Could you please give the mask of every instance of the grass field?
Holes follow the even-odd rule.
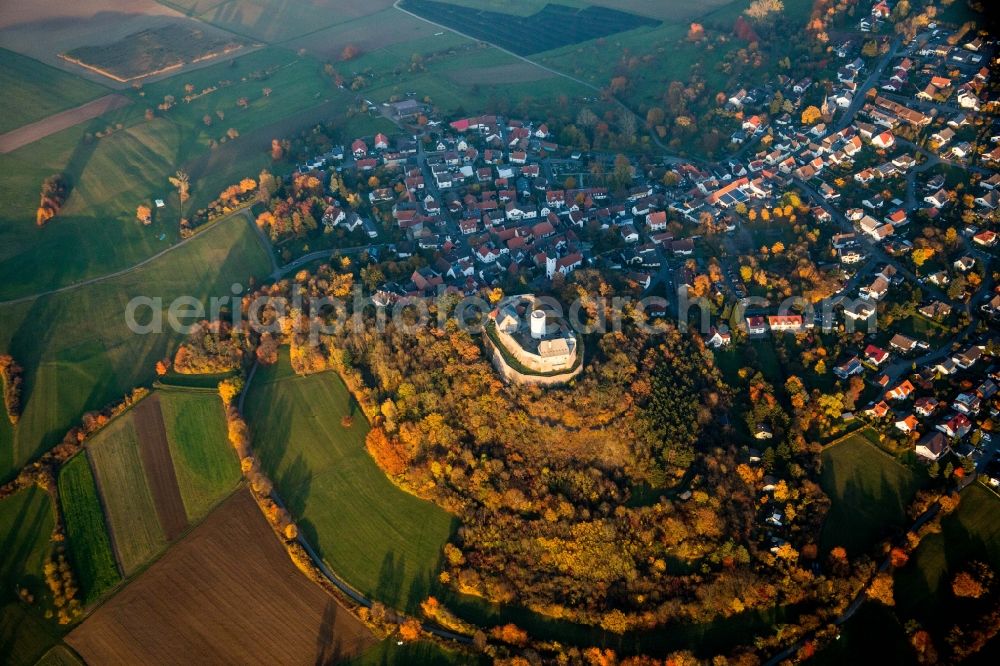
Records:
[[[395,607],[412,609],[425,597],[437,573],[440,551],[455,525],[452,517],[431,503],[415,498],[392,485],[365,450],[364,439],[368,426],[338,376],[328,373],[301,378],[291,376],[286,351],[277,365],[260,369],[252,384],[245,407],[253,432],[253,448],[303,533],[336,573],[362,592]],[[353,425],[345,430],[339,421],[346,414],[354,415]]]
[[[160,390],[158,394],[177,480],[189,521],[194,522],[203,518],[218,501],[235,488],[241,478],[237,457],[228,443],[224,413],[221,401],[215,392],[171,390]]]
[[[852,435],[844,441],[825,450],[822,455],[823,467],[820,484],[832,503],[821,533],[820,544],[823,553],[835,546],[844,546],[851,557],[867,551],[884,535],[886,528],[903,527],[906,521],[905,509],[920,486],[920,478],[912,471],[880,451],[859,435]]]
[[[129,413],[115,419],[90,441],[86,449],[93,465],[99,492],[103,499],[112,536],[125,576],[130,575],[156,555],[166,546],[166,538],[157,515],[153,497],[140,459],[138,435]]]
[[[83,412],[110,404],[137,385],[152,381],[155,361],[173,352],[181,337],[165,326],[162,334],[137,335],[130,331],[123,316],[129,299],[140,294],[163,298],[164,308],[177,296],[189,294],[205,303],[209,295],[227,295],[234,281],[246,285],[249,276],[268,273],[268,259],[244,217],[238,216],[221,221],[181,247],[131,273],[90,286],[13,305],[0,306],[0,349],[13,355],[26,370],[23,416],[10,442],[0,442],[0,481],[10,477],[24,462],[58,442]]]
[[[54,526],[53,514],[49,496],[42,489],[32,486],[0,501],[0,664],[32,664],[58,639],[55,625],[41,618],[40,607],[46,603],[47,589],[44,582],[43,565],[51,549],[50,537]],[[16,591],[18,587],[25,587],[36,596],[36,607],[28,607],[17,600]]]
[[[473,653],[450,651],[434,643],[427,641],[398,645],[396,638],[390,638],[379,643],[363,654],[344,663],[348,666],[407,666],[418,663],[422,666],[469,666],[473,664],[488,664],[487,657]]]
[[[339,0],[313,0],[307,3],[291,2],[284,0],[228,0],[218,3],[201,0],[171,0],[171,4],[181,7],[189,5],[195,6],[201,19],[238,34],[245,35],[267,42],[279,42],[337,24],[350,22],[391,6],[393,0],[370,0],[364,3],[346,3]]]
[[[0,88],[5,92],[0,101],[0,134],[58,112],[77,106],[108,93],[107,89],[97,84],[82,79],[11,51],[0,48]]]
[[[270,164],[267,153],[272,137],[290,134],[291,128],[274,128],[258,136],[253,131],[271,127],[325,101],[334,102],[339,114],[354,97],[332,85],[318,61],[301,58],[285,49],[266,49],[146,86],[141,97],[131,92],[136,103],[52,135],[0,157],[0,196],[6,204],[0,212],[0,300],[31,294],[128,267],[169,246],[179,238],[180,205],[167,179],[182,167],[191,175],[190,211],[213,200],[223,188],[247,176],[256,177],[261,168]],[[41,182],[52,173],[64,173],[71,184],[70,195],[58,217],[39,230],[34,219]],[[199,91],[215,85],[218,89],[189,103],[179,101],[171,110],[147,121],[143,113],[171,94],[181,101],[189,83]],[[134,219],[136,206],[163,197],[168,206],[155,212],[153,224],[145,228]],[[202,169],[205,159],[222,148],[210,149],[210,142],[224,140],[230,127],[242,136],[226,143],[226,158]],[[86,140],[86,136],[122,124],[120,129],[101,139]],[[248,108],[239,108],[237,100],[246,97]],[[202,120],[206,114],[213,120],[209,127]],[[269,96],[262,95],[265,87],[272,89]]]
[[[895,590],[897,606],[906,613],[915,615],[922,622],[947,625],[968,611],[973,602],[956,600],[950,588],[953,577],[970,561],[977,560],[988,563],[995,571],[1000,569],[1000,522],[997,517],[1000,506],[1000,499],[987,490],[973,484],[962,492],[960,504],[955,513],[942,519],[942,533],[928,535],[921,543],[906,567],[897,573]]]
[[[605,7],[672,22],[684,23],[713,10],[718,7],[732,4],[736,0],[705,0],[696,4],[682,0],[520,0],[513,2],[506,0],[438,0],[444,3],[525,16],[541,11],[547,4],[557,4],[581,9],[591,6]]]
[[[68,548],[82,593],[84,605],[94,602],[121,580],[111,547],[104,515],[91,469],[86,455],[78,455],[61,468],[58,481],[60,500],[66,526]]]
[[[374,643],[374,638],[363,624],[296,569],[247,490],[239,491],[212,512],[206,520],[116,596],[101,606],[67,637],[67,642],[91,664],[134,663],[176,663],[183,654],[200,663],[257,663],[322,664],[333,663],[362,652]]]

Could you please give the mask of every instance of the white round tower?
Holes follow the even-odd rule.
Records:
[[[532,312],[530,318],[530,327],[531,337],[535,339],[542,339],[546,333],[546,315],[544,311],[539,309]]]

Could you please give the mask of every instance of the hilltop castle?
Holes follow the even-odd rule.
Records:
[[[577,375],[582,369],[576,336],[563,319],[532,294],[506,297],[490,314],[487,329],[488,346],[492,347],[494,364],[502,375],[509,381],[550,385],[565,383]]]

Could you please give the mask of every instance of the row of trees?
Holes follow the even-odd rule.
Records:
[[[10,355],[0,355],[0,379],[2,383],[4,404],[10,421],[12,425],[17,425],[21,414],[21,402],[22,378],[23,370]]]

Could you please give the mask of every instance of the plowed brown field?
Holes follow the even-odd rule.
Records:
[[[65,639],[91,665],[130,663],[297,664],[332,663],[358,654],[375,643],[372,634],[345,608],[295,568],[247,491],[241,489],[131,584],[96,611]]]
[[[135,408],[135,425],[139,440],[139,449],[143,467],[154,501],[158,518],[167,540],[172,541],[182,534],[188,524],[185,508],[181,497],[161,411],[158,396],[154,394],[139,403]]]

